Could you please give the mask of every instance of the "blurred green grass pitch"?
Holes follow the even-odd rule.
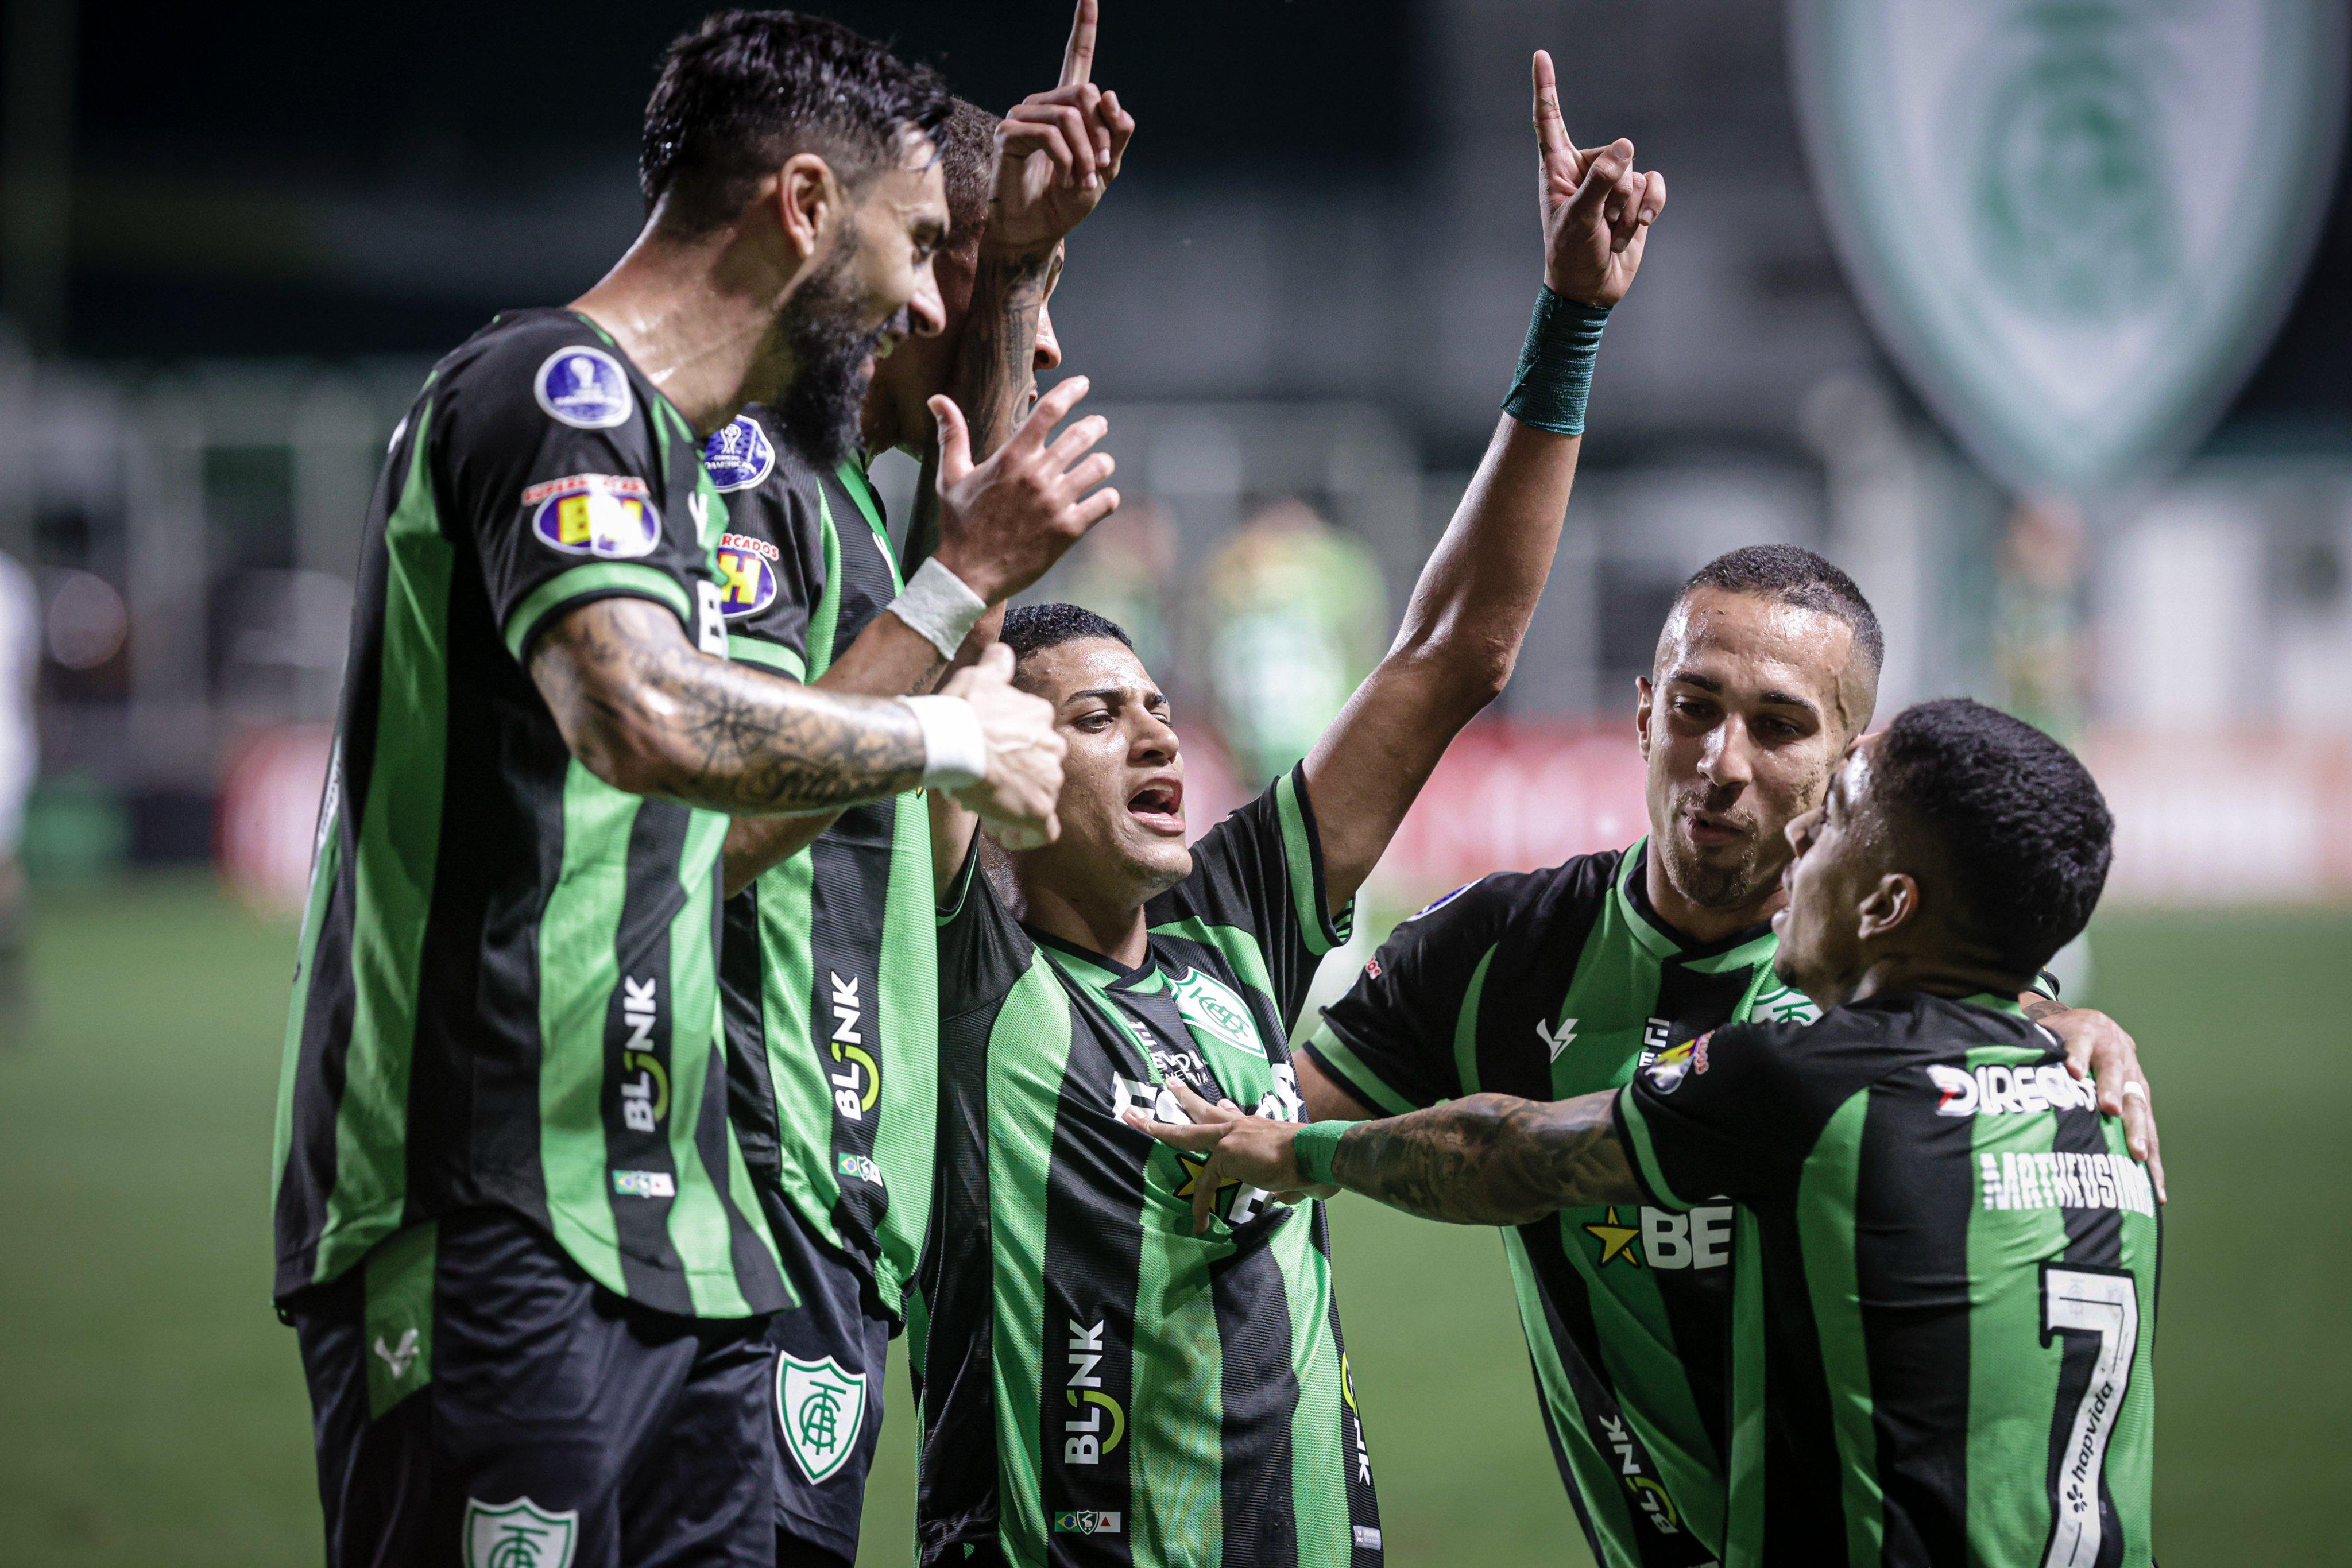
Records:
[[[46,895],[36,929],[33,1018],[0,1052],[0,1178],[7,1239],[0,1277],[0,1564],[312,1564],[321,1558],[307,1407],[293,1338],[268,1310],[268,1155],[292,938],[191,877]],[[2160,1333],[2158,1551],[2170,1562],[2352,1563],[2340,1515],[2342,1458],[2352,1441],[2352,1231],[2344,1207],[2352,1188],[2352,911],[2110,916],[2095,932],[2100,999],[2136,1030],[2158,1085],[2171,1182]],[[1541,1435],[1496,1238],[1424,1225],[1358,1200],[1334,1206],[1334,1253],[1393,1562],[1586,1563]],[[894,1364],[863,1563],[908,1563],[912,1433],[903,1367]]]

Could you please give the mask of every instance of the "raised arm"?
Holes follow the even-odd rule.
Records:
[[[1627,290],[1639,268],[1648,231],[1666,200],[1663,175],[1635,172],[1629,141],[1579,152],[1566,136],[1549,55],[1539,51],[1534,58],[1534,121],[1539,153],[1539,202],[1545,246],[1544,287],[1510,398],[1477,474],[1417,582],[1396,642],[1307,758],[1307,778],[1321,834],[1327,888],[1334,905],[1352,895],[1377,861],[1454,735],[1500,692],[1510,674],[1556,551],[1580,449],[1583,395],[1602,318]]]
[[[1274,1121],[1213,1105],[1179,1082],[1171,1086],[1192,1125],[1160,1123],[1129,1112],[1129,1124],[1180,1150],[1208,1155],[1205,1168],[1194,1184],[1196,1228],[1203,1228],[1218,1186],[1234,1180],[1281,1196],[1327,1194],[1334,1188],[1359,1192],[1411,1213],[1449,1223],[1510,1226],[1531,1222],[1567,1206],[1643,1201],[1612,1120],[1612,1090],[1558,1102],[1535,1102],[1493,1092],[1473,1095],[1398,1117],[1348,1124],[1332,1148],[1300,1150],[1297,1140],[1308,1124]],[[1333,1129],[1326,1123],[1309,1137],[1328,1140]]]

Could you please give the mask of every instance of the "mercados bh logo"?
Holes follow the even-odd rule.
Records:
[[[633,559],[650,554],[659,540],[660,520],[645,481],[633,476],[587,474],[572,476],[531,486],[523,492],[522,504],[530,513],[530,529],[542,543],[562,551],[609,559]]]
[[[2087,497],[2134,482],[2195,444],[2265,348],[2296,290],[2332,183],[2345,101],[2346,7],[2301,0],[1796,0],[1790,10],[1798,90],[1813,169],[1841,256],[1882,340],[1976,459],[2016,489]]]
[[[739,415],[709,438],[704,449],[704,461],[715,487],[722,493],[730,493],[755,486],[765,479],[774,467],[775,455],[772,441],[758,422],[749,415]]]
[[[722,613],[730,619],[754,614],[771,605],[778,593],[778,577],[775,564],[781,556],[773,543],[732,532],[722,535],[716,553]]]
[[[634,401],[627,378],[618,362],[607,352],[592,347],[577,346],[556,350],[541,367],[534,384],[537,399],[543,410],[559,422],[580,429],[605,429],[619,425],[630,417]]]

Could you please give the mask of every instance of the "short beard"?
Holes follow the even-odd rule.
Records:
[[[856,331],[856,301],[847,283],[849,265],[857,251],[854,236],[845,235],[835,256],[786,302],[781,323],[793,373],[773,412],[782,435],[806,459],[821,468],[830,469],[856,451],[860,444],[862,411],[880,343],[897,323],[897,317],[870,331]]]
[[[1755,854],[1732,864],[1711,863],[1694,855],[1686,860],[1668,835],[1658,835],[1656,841],[1668,881],[1677,892],[1699,907],[1713,910],[1735,909],[1756,904],[1769,896],[1778,882],[1780,872],[1776,869],[1767,875]]]

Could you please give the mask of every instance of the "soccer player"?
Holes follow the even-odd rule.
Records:
[[[1663,627],[1651,675],[1637,684],[1636,739],[1647,761],[1650,833],[1627,850],[1580,857],[1556,868],[1485,877],[1399,926],[1300,1053],[1300,1089],[1312,1120],[1400,1113],[1485,1090],[1553,1100],[1617,1086],[1661,1053],[1731,1020],[1811,1019],[1813,1005],[1774,976],[1771,918],[1789,857],[1786,824],[1818,804],[1839,757],[1873,712],[1884,633],[1871,608],[1847,575],[1814,553],[1787,545],[1734,549],[1689,579]],[[1549,1441],[1596,1561],[1612,1568],[1711,1562],[1722,1542],[1727,1443],[1722,1355],[1735,1248],[1731,1206],[1703,1202],[1688,1211],[1612,1204],[1567,1209],[1507,1231],[1505,1244]],[[2154,1132],[2130,1041],[2105,1018],[2030,998],[2090,1061],[2104,1092],[2143,1119],[2135,1137],[2153,1155]]]
[[[1031,843],[1049,833],[1062,747],[1045,706],[982,668],[919,704],[830,695],[728,659],[713,553],[728,517],[699,461],[702,442],[756,395],[809,429],[840,425],[834,398],[885,340],[940,323],[929,258],[948,224],[930,134],[949,110],[943,87],[846,28],[787,13],[724,13],[674,45],[647,112],[643,173],[650,216],[630,253],[572,308],[505,315],[441,362],[395,436],[364,540],[352,654],[291,1004],[276,1136],[277,1301],[298,1329],[313,1399],[330,1562],[771,1562],[774,1548],[766,1316],[792,1302],[730,1119],[715,957],[728,815],[831,809],[938,785]],[[1025,458],[982,465],[941,499],[949,518],[1013,497],[1043,512],[1058,491]]]
[[[2149,1564],[2158,1205],[2152,1181],[2051,1032],[2025,1018],[2014,998],[2091,916],[2111,861],[2112,819],[2092,778],[2064,748],[2025,723],[1961,698],[1916,706],[1848,747],[1822,803],[1796,820],[1775,970],[1828,1011],[1818,1019],[1731,1023],[1670,1050],[1618,1089],[1549,1103],[1487,1092],[1391,1120],[1298,1128],[1188,1100],[1200,1126],[1155,1126],[1175,1147],[1211,1155],[1204,1174],[1286,1192],[1338,1185],[1439,1219],[1524,1226],[1565,1205],[1643,1204],[1682,1216],[1717,1193],[1738,1205],[1726,1561],[1771,1568]]]
[[[929,1217],[935,1150],[937,1005],[931,846],[922,800],[909,794],[827,816],[743,818],[730,831],[727,907],[721,966],[739,1125],[761,1201],[799,1304],[773,1320],[779,1562],[845,1564],[855,1560],[866,1478],[881,1426],[887,1341],[899,1328]],[[1094,0],[1082,0],[1056,89],[1026,99],[1003,125],[961,99],[938,134],[950,227],[937,257],[943,330],[903,344],[876,368],[858,428],[835,432],[832,450],[810,451],[755,405],[712,439],[705,458],[730,508],[719,551],[731,653],[830,690],[896,696],[929,691],[971,630],[983,612],[1032,582],[1118,496],[1101,489],[1080,506],[1044,513],[1008,496],[953,513],[908,584],[902,582],[864,455],[898,445],[929,458],[938,404],[961,479],[969,440],[987,457],[1034,399],[1034,374],[1059,362],[1044,307],[1062,239],[1094,206],[1116,173],[1134,126],[1112,95],[1087,81],[1097,25]],[[1087,418],[1057,443],[1053,469],[1081,489],[1111,471],[1109,456],[1083,456],[1105,426]],[[1034,445],[1087,389],[1081,379],[1055,389],[1018,442]],[[957,382],[957,351],[969,334],[968,377]],[[1033,156],[1055,177],[1028,180]]]
[[[1194,1237],[1187,1218],[1197,1172],[1121,1122],[1128,1108],[1171,1108],[1171,1084],[1291,1117],[1301,1110],[1286,1040],[1318,958],[1344,936],[1350,902],[1449,740],[1506,681],[1557,544],[1580,444],[1584,397],[1602,317],[1633,281],[1665,184],[1634,170],[1628,141],[1578,152],[1561,130],[1546,56],[1538,56],[1544,285],[1521,368],[1481,471],[1423,572],[1394,645],[1303,762],[1187,849],[1182,757],[1168,704],[1117,626],[1069,604],[1015,610],[1003,626],[1021,685],[1051,699],[1069,745],[1056,844],[1027,850],[980,840],[968,812],[934,800],[935,865],[945,879],[940,940],[940,1184],[911,1324],[923,1432],[917,1540],[925,1564],[1130,1563],[1364,1565],[1381,1561],[1381,1538],[1369,1458],[1341,1345],[1319,1209],[1287,1209],[1246,1188],[1220,1190],[1210,1235]]]

